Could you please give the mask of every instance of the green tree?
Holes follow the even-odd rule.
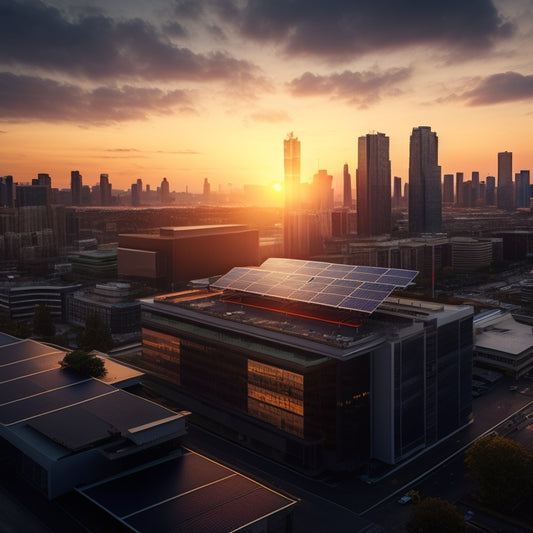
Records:
[[[533,455],[529,454],[520,444],[512,440],[497,435],[493,435],[479,439],[466,452],[465,462],[471,474],[476,480],[478,484],[477,497],[482,504],[501,510],[511,510],[533,491]]]
[[[31,331],[29,326],[27,322],[20,322],[11,320],[8,314],[2,311],[0,313],[0,331],[18,338],[26,338],[31,335]]]
[[[454,505],[440,498],[430,498],[423,499],[420,503],[413,506],[410,518],[406,526],[407,533],[462,533],[467,531],[467,526],[463,517]]]
[[[52,316],[47,306],[43,304],[39,304],[39,305],[35,307],[33,319],[33,331],[36,336],[47,338],[55,336],[55,326],[53,322]]]
[[[105,366],[105,361],[101,358],[93,354],[88,353],[82,350],[76,350],[69,353],[59,362],[62,367],[69,367],[81,373],[97,378],[104,377],[107,373]]]
[[[81,331],[77,339],[78,345],[80,348],[87,351],[96,350],[103,352],[108,352],[113,346],[113,340],[110,331],[97,313],[93,313],[87,316],[84,330]]]

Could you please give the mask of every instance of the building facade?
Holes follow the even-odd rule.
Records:
[[[498,165],[497,188],[497,206],[499,209],[510,210],[514,210],[514,202],[512,174],[512,152],[505,151],[505,152],[498,152]]]
[[[438,163],[438,138],[435,132],[431,132],[431,127],[421,126],[413,129],[410,139],[409,182],[409,231],[412,236],[423,233],[441,233],[442,205],[441,180],[441,169]]]

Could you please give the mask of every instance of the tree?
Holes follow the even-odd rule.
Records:
[[[47,306],[43,304],[39,304],[39,305],[35,307],[33,321],[33,331],[36,336],[47,338],[55,336],[55,328],[52,317],[50,311]]]
[[[482,504],[501,510],[511,510],[533,491],[533,455],[529,454],[520,444],[512,440],[496,435],[480,438],[466,452],[465,462],[471,474],[476,480],[478,484],[477,497]]]
[[[87,316],[84,330],[80,334],[77,339],[78,344],[80,348],[87,351],[96,350],[103,352],[108,352],[113,346],[113,340],[108,328],[97,313],[93,313]]]
[[[97,378],[104,377],[107,373],[105,366],[105,361],[101,358],[93,354],[88,353],[82,350],[76,350],[67,354],[59,364],[63,367],[69,367],[81,373]]]
[[[430,498],[423,499],[420,503],[413,506],[410,518],[406,526],[407,533],[462,533],[467,531],[467,526],[463,517],[455,506],[440,498]]]

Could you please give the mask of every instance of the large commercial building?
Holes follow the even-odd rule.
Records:
[[[159,234],[120,234],[118,245],[118,273],[120,277],[147,282],[161,289],[169,290],[186,285],[192,279],[210,277],[222,274],[234,266],[242,266],[257,265],[259,261],[259,238],[258,231],[239,224],[222,225],[187,226],[160,228]]]
[[[358,139],[358,167],[356,173],[357,201],[357,231],[359,236],[365,237],[391,233],[391,163],[389,157],[389,137],[382,133],[364,135]]]
[[[441,183],[441,169],[438,163],[438,138],[435,132],[431,132],[431,127],[421,126],[413,129],[410,139],[409,184],[409,231],[412,236],[424,233],[441,233],[442,204]]]
[[[471,414],[472,308],[405,300],[389,296],[396,286],[406,286],[417,272],[395,269],[364,267],[297,260],[269,259],[258,268],[234,268],[209,288],[142,300],[143,356],[150,369],[176,386],[184,406],[209,421],[209,427],[281,462],[311,474],[330,468],[361,468],[373,459],[394,465],[433,444],[470,422]]]

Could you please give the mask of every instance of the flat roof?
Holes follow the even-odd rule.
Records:
[[[296,501],[250,479],[227,467],[191,451],[187,451],[183,455],[125,475],[80,488],[78,492],[105,510],[129,528],[139,533],[151,533],[155,531],[190,531],[196,533],[220,533],[237,532],[267,518],[271,515],[290,509]]]
[[[59,363],[67,352],[30,340],[0,337],[0,371],[0,423],[7,439],[12,431],[40,451],[56,459],[115,437],[126,438],[134,444],[144,444],[165,434],[172,435],[183,434],[185,430],[182,414],[121,390],[101,380],[82,375],[68,368],[62,368]],[[117,363],[112,363],[109,382],[120,381]],[[132,374],[128,368],[126,375]]]
[[[487,318],[476,321],[475,326],[475,350],[483,350],[498,351],[504,354],[517,356],[525,352],[533,350],[533,340],[532,327],[516,321],[509,312],[495,315],[489,315]]]

